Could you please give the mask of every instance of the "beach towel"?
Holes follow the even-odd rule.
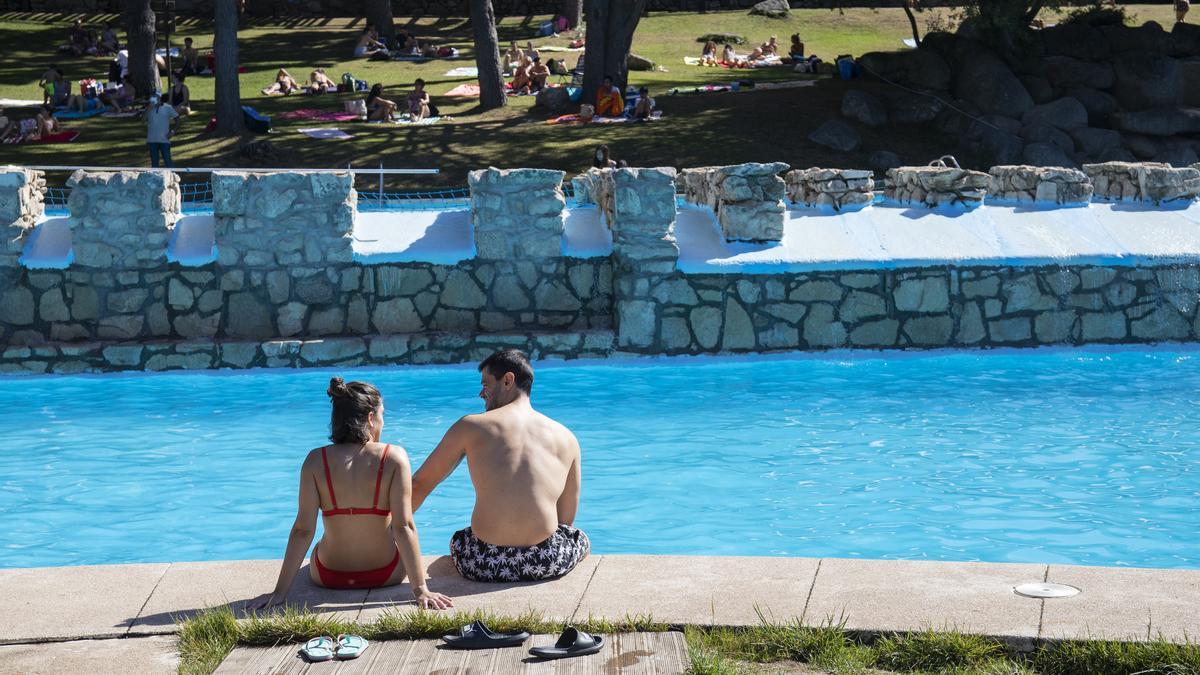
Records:
[[[480,94],[480,88],[478,84],[464,83],[450,90],[443,95],[453,97],[478,97]]]
[[[429,117],[414,122],[407,116],[403,116],[400,118],[393,121],[394,124],[403,125],[423,126],[435,124],[439,121],[440,117],[437,116]]]
[[[358,119],[359,115],[343,111],[324,111],[316,109],[310,109],[304,108],[278,114],[277,118],[281,120],[303,120],[326,121],[350,121]]]
[[[101,117],[112,118],[129,118],[138,116],[140,112],[132,110],[126,111],[122,111],[110,110],[102,113]]]
[[[102,105],[97,105],[99,106],[82,112],[75,110],[63,110],[54,112],[52,116],[59,120],[80,119],[84,119],[103,114],[106,108]]]
[[[0,108],[21,107],[37,107],[42,104],[42,100],[9,99],[5,98],[0,98]]]
[[[305,128],[296,130],[310,138],[319,139],[350,139],[354,137],[338,128]]]
[[[423,63],[433,59],[422,55],[403,54],[392,55],[392,60],[407,61],[417,63]]]
[[[76,130],[66,130],[58,133],[46,135],[34,142],[47,144],[73,142],[81,133]]]
[[[583,47],[574,48],[561,46],[548,45],[546,46],[536,46],[535,49],[540,52],[581,52],[586,49]]]
[[[455,77],[478,77],[478,67],[456,67],[446,72],[444,76]]]
[[[662,111],[652,111],[651,116],[648,120],[641,120],[628,117],[602,117],[596,116],[591,118],[590,123],[601,124],[612,124],[658,120],[662,118]],[[584,123],[578,114],[567,114],[546,121],[547,124],[561,124]]]
[[[736,62],[718,61],[715,66],[704,66],[707,67],[719,67],[729,69],[751,69],[771,67],[781,67],[789,64],[783,64],[781,58],[777,56],[771,56],[755,61],[740,61]],[[684,57],[685,64],[690,65],[699,66],[703,65],[699,57]]]

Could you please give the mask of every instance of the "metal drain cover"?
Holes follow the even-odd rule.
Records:
[[[1014,587],[1014,592],[1019,595],[1031,598],[1063,598],[1072,597],[1080,593],[1080,589],[1069,585],[1050,582],[1039,582],[1023,584]]]

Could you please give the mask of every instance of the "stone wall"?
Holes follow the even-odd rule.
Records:
[[[75,172],[66,183],[70,191],[68,202],[75,260],[78,266],[90,268],[136,270],[164,265],[171,231],[180,215],[181,201],[178,175],[168,171],[86,172],[81,170]]]
[[[1085,164],[1082,169],[1094,185],[1095,199],[1120,201],[1146,201],[1156,203],[1175,200],[1193,200],[1200,194],[1200,170],[1193,168],[1174,168],[1166,164],[1156,163],[1107,162],[1098,164]]]
[[[545,356],[604,356],[611,350],[629,354],[681,354],[809,349],[967,347],[1200,340],[1200,264],[1141,267],[1051,266],[944,266],[768,274],[682,273],[674,233],[678,174],[671,168],[591,170],[575,180],[577,199],[597,202],[613,235],[612,257],[581,259],[562,256],[563,198],[559,171],[477,171],[472,178],[478,257],[455,264],[411,263],[363,264],[351,249],[356,200],[348,174],[295,172],[279,174],[218,173],[214,180],[217,260],[190,267],[165,260],[166,236],[179,214],[177,181],[171,173],[75,174],[70,221],[76,228],[77,262],[64,270],[24,269],[11,254],[0,272],[0,372],[76,372],[91,370],[450,362],[475,358],[498,346],[515,345]],[[1049,202],[1068,203],[1093,184],[1070,170],[997,167],[990,177],[1001,197]],[[905,185],[914,176],[908,203],[932,205],[975,198],[981,175],[952,170],[916,168],[891,172]],[[869,190],[868,175],[815,169],[788,175],[801,203],[820,203],[820,194]],[[1138,199],[1165,198],[1197,178],[1186,172],[1152,167],[1114,167],[1087,177],[1136,176]],[[29,187],[41,188],[41,175],[18,171],[0,175],[0,193],[17,206],[5,215],[26,223],[41,206]],[[79,261],[79,242],[91,247]]]
[[[0,252],[0,264],[6,267],[13,267],[17,265],[27,237],[44,211],[45,178],[44,172],[9,166],[0,168],[0,234],[4,240]]]
[[[671,274],[640,281],[644,290],[636,300],[643,340],[618,343],[623,350],[670,354],[844,348],[988,347],[1200,339],[1200,320],[1195,309],[1200,288],[1200,266],[1179,267],[986,267],[834,272],[781,275]]]
[[[539,169],[524,169],[502,170],[491,168],[470,172],[468,178],[471,195],[471,216],[478,258],[494,260],[541,259],[561,256],[565,214],[565,198],[562,190],[563,172]]]
[[[778,174],[790,168],[784,163],[748,163],[740,165],[686,169],[679,174],[680,185],[688,202],[712,208],[727,241],[780,241],[783,233],[785,184]]]
[[[297,172],[268,173],[216,172],[212,173],[213,206],[220,264],[225,267],[240,266],[250,269],[269,269],[298,265],[322,266],[326,264],[349,263],[353,258],[351,234],[357,205],[357,194],[353,187],[353,175],[348,172]]]
[[[474,333],[605,330],[612,325],[612,267],[608,258],[578,259],[561,255],[561,191],[556,192],[560,222],[558,235],[532,234],[551,255],[500,260],[477,258],[453,265],[416,262],[367,265],[354,260],[351,245],[356,199],[349,173],[301,172],[269,174],[214,173],[214,213],[218,260],[193,267],[166,261],[167,235],[179,211],[177,180],[170,172],[143,172],[139,174],[76,174],[71,199],[77,261],[65,270],[30,270],[12,263],[0,270],[0,345],[29,346],[63,342],[145,340],[265,340],[283,338],[441,332]]]
[[[1084,205],[1090,202],[1093,194],[1093,187],[1088,176],[1076,169],[1048,167],[1010,166],[995,166],[990,171],[988,197],[1027,203],[1032,202],[1048,203],[1066,206],[1075,205]]]
[[[932,167],[901,167],[887,170],[884,195],[898,203],[930,206],[959,205],[969,207],[981,204],[989,186],[989,174],[956,168]]]
[[[790,171],[786,176],[787,196],[791,202],[811,207],[831,208],[838,211],[848,208],[862,207],[871,204],[875,198],[873,172],[869,170],[835,169],[812,168]]]

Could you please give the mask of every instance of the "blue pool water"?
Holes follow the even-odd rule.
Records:
[[[584,491],[578,524],[590,532],[597,553],[821,556],[1038,562],[1200,568],[1200,351],[1059,351],[803,357],[748,360],[700,359],[538,368],[534,404],[575,430],[584,450]],[[0,521],[4,522],[0,567],[281,557],[294,510],[298,467],[307,449],[323,444],[328,417],[327,370],[0,378]],[[343,372],[381,387],[388,407],[385,441],[404,444],[417,466],[456,417],[480,409],[474,368],[395,368]],[[416,514],[425,553],[445,553],[449,535],[468,522],[473,494],[463,465]]]

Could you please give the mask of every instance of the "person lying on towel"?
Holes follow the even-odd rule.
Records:
[[[581,477],[579,441],[566,427],[534,409],[530,397],[535,374],[525,354],[514,348],[493,353],[479,365],[485,412],[463,417],[452,426],[412,478],[412,509],[416,512],[433,490],[466,458],[476,497],[470,526],[453,534],[450,544],[451,559],[461,576],[476,581],[529,581],[555,578],[567,574],[590,553],[590,540],[584,532],[573,526],[579,504]]]
[[[596,116],[609,117],[619,117],[623,115],[624,111],[624,102],[621,93],[613,84],[612,77],[606,75],[603,80],[603,84],[599,89],[597,93],[595,112]]]

